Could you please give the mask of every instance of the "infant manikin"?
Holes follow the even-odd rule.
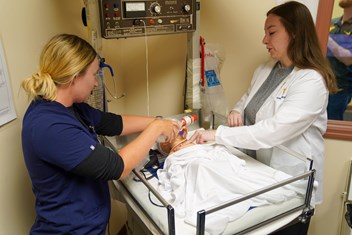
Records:
[[[189,143],[186,137],[187,135],[187,129],[185,128],[183,128],[178,134],[175,139],[171,142],[160,142],[158,148],[161,153],[165,155],[169,155],[179,150],[192,145],[194,144],[190,142]]]

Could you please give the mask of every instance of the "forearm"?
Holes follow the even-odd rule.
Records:
[[[159,136],[161,133],[160,129],[156,128],[155,126],[151,126],[144,131],[135,139],[127,145],[120,150],[119,154],[122,158],[124,162],[124,169],[122,173],[121,178],[123,178],[131,172],[145,157],[148,153],[150,149],[154,144],[156,140]]]
[[[151,122],[155,120],[155,118],[154,117],[140,116],[136,116],[122,115],[123,125],[123,129],[121,135],[128,135],[138,133],[144,130]]]
[[[154,121],[150,122],[139,135],[139,136],[127,145],[121,149],[119,153],[124,162],[124,170],[122,174],[122,178],[132,171],[144,157],[148,154],[149,150],[154,144],[158,137],[161,135],[165,136],[166,141],[172,141],[176,136],[179,129],[179,124],[175,121],[163,119],[154,119]],[[148,119],[144,119],[145,122],[148,122]]]
[[[350,50],[344,48],[334,41],[333,39],[329,38],[328,44],[328,48],[337,59],[347,66],[348,66],[352,65],[352,54]]]

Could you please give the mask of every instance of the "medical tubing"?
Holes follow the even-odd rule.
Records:
[[[104,81],[104,86],[105,88],[108,92],[111,97],[115,99],[119,99],[125,96],[127,94],[123,93],[119,96],[117,94],[117,87],[116,82],[114,77],[114,73],[110,65],[105,64],[104,67],[105,67],[109,68],[111,76],[113,82],[114,90],[114,94],[113,94],[105,83]]]
[[[175,234],[175,211],[172,205],[165,200],[146,179],[144,179],[142,175],[137,171],[135,169],[131,171],[144,183],[144,184],[149,190],[163,205],[163,206],[167,208],[168,216],[167,214],[168,219],[169,231],[170,234]]]
[[[142,174],[134,169],[132,171],[139,179],[139,180],[143,182],[144,184],[161,203],[166,207],[171,206],[172,208],[171,204],[166,201],[155,189],[143,176]]]

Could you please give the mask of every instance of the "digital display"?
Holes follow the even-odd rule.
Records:
[[[144,11],[145,11],[145,2],[136,2],[130,3],[132,2],[126,2],[126,12]]]

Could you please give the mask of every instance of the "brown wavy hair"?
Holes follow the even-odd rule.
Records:
[[[267,12],[267,16],[273,14],[280,17],[280,19],[291,39],[288,48],[288,55],[294,66],[304,69],[313,69],[319,72],[324,78],[326,86],[330,93],[334,93],[338,91],[335,76],[326,58],[323,54],[320,45],[316,31],[315,25],[309,10],[305,5],[295,1],[289,1],[273,8]]]

